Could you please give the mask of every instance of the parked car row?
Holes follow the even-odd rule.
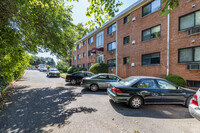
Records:
[[[119,103],[124,103],[128,104],[131,108],[137,109],[147,104],[179,104],[183,105],[187,107],[189,106],[189,110],[192,116],[196,117],[199,121],[200,119],[200,91],[198,91],[195,95],[195,91],[190,89],[184,88],[176,85],[164,79],[155,77],[141,76],[132,76],[125,79],[123,79],[113,74],[102,73],[96,75],[90,72],[77,72],[75,73],[66,75],[66,82],[72,82],[70,83],[74,85],[77,84],[81,84],[82,87],[89,89],[92,91],[97,91],[100,89],[107,89],[107,93],[108,95],[114,102]]]

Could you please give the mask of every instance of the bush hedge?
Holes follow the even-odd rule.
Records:
[[[181,77],[177,75],[169,75],[163,78],[179,86],[185,87],[186,85],[186,84],[185,80]]]
[[[93,64],[90,68],[89,71],[95,74],[102,73],[108,73],[108,65],[104,63],[95,63],[97,64]]]
[[[75,69],[77,68],[72,66],[68,68],[67,72],[70,74],[74,72],[74,68]]]
[[[67,72],[70,74],[78,71],[86,71],[88,69],[84,68],[79,68],[71,66],[71,68],[70,66]]]

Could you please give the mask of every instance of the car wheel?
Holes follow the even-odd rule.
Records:
[[[90,87],[90,90],[93,91],[93,92],[98,90],[99,89],[98,85],[94,84],[93,83]]]
[[[136,109],[140,108],[143,104],[143,99],[139,96],[135,96],[131,98],[129,102],[129,106],[132,108]]]
[[[188,97],[188,98],[185,105],[188,109],[189,106],[192,102],[192,96]]]
[[[76,85],[77,81],[74,79],[72,79],[71,82],[72,85]]]

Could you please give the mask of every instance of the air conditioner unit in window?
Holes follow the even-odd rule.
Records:
[[[188,30],[188,35],[190,35],[200,33],[200,25],[199,27],[195,27],[191,29]]]
[[[188,70],[200,70],[200,64],[188,64],[187,67]]]
[[[109,54],[113,54],[114,52],[115,51],[111,50],[110,49]]]

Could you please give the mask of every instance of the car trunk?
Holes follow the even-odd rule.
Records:
[[[197,94],[197,98],[199,107],[200,110],[200,87],[199,89],[196,94]]]

